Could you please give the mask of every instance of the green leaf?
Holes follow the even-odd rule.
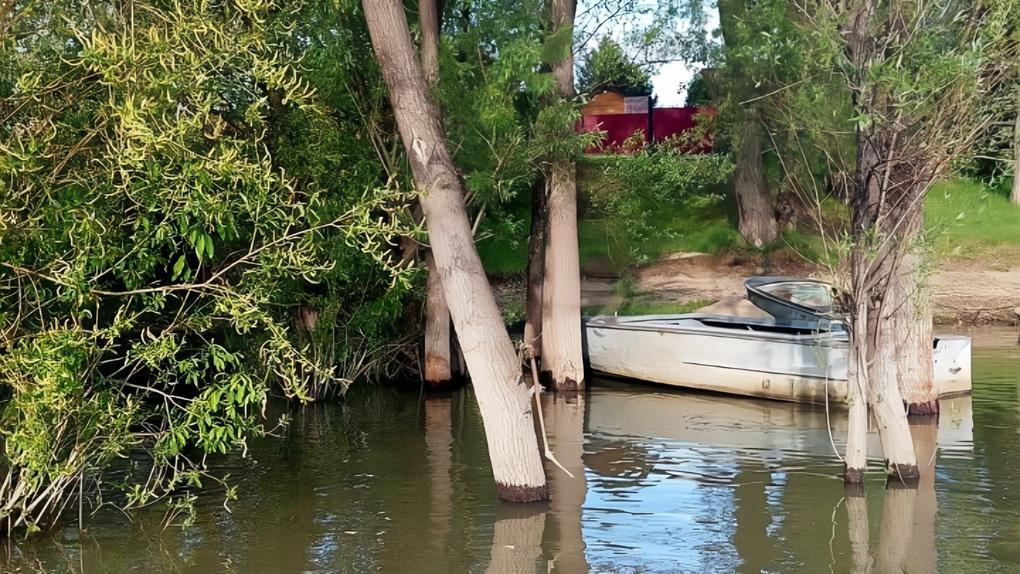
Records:
[[[180,277],[185,268],[186,264],[186,257],[182,253],[179,257],[174,265],[173,270],[173,274],[172,278],[176,279]]]

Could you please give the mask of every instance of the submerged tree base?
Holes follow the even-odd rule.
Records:
[[[939,413],[939,403],[937,399],[921,402],[910,402],[904,401],[904,405],[905,411],[908,417],[933,417],[937,420]]]
[[[894,484],[912,488],[917,486],[920,475],[917,464],[912,464],[890,463],[887,459],[886,464],[888,475],[887,484],[887,488]]]
[[[554,379],[551,371],[543,370],[540,374],[540,379],[545,387],[558,393],[570,393],[577,394],[582,388],[582,384],[572,378],[568,377],[559,382]]]
[[[864,474],[865,468],[854,468],[844,465],[844,484],[848,486],[859,485],[863,485]]]
[[[549,499],[549,491],[546,485],[533,486],[507,485],[496,482],[499,497],[502,501],[513,503],[525,503],[545,501]]]

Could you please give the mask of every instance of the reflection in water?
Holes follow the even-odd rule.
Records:
[[[943,402],[940,426],[911,427],[923,477],[917,489],[886,489],[877,438],[869,438],[874,462],[861,497],[845,492],[830,438],[841,451],[846,416],[811,407],[666,391],[660,388],[596,381],[588,394],[573,398],[542,395],[550,448],[573,476],[547,464],[552,499],[548,504],[513,506],[498,502],[489,469],[481,422],[470,390],[427,397],[378,388],[350,396],[344,404],[297,409],[284,436],[253,441],[249,460],[226,456],[213,462],[217,473],[231,475],[242,496],[227,512],[214,492],[200,495],[198,522],[190,529],[163,528],[161,510],[133,512],[131,522],[108,508],[89,518],[83,533],[73,523],[45,537],[11,544],[0,570],[60,572],[464,572],[705,571],[965,572],[1020,571],[1020,445],[1018,400],[1020,352],[1016,348],[975,350],[975,396]]]

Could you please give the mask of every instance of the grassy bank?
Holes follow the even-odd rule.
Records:
[[[925,206],[927,225],[932,238],[936,256],[942,260],[950,259],[983,260],[994,266],[1015,263],[1020,257],[1020,206],[1014,205],[1008,200],[1009,182],[994,188],[968,179],[955,179],[937,184],[928,196]]]

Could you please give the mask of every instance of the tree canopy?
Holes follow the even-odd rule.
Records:
[[[650,76],[647,70],[629,57],[619,43],[607,36],[602,38],[596,48],[585,54],[577,71],[578,92],[591,95],[604,91],[614,91],[626,96],[634,96],[651,95],[652,89]]]

